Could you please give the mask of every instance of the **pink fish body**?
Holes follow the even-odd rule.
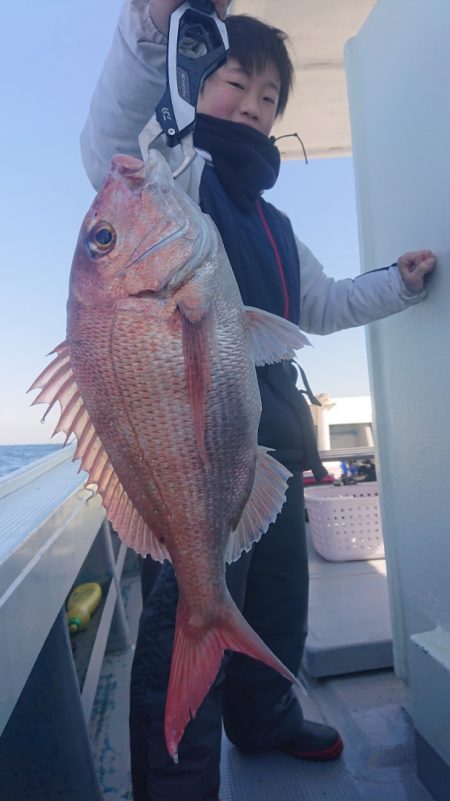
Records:
[[[232,561],[256,542],[281,510],[289,472],[256,443],[261,408],[255,365],[291,357],[307,341],[294,325],[260,310],[245,308],[220,239],[212,222],[173,182],[167,163],[155,152],[146,164],[127,156],[114,156],[107,178],[83,222],[72,265],[67,313],[67,340],[56,349],[57,356],[31,387],[42,389],[34,402],[61,403],[61,415],[56,430],[77,436],[76,458],[97,487],[109,519],[122,539],[138,553],[173,562],[180,592],[165,718],[166,747],[174,759],[185,728],[216,677],[225,649],[240,651],[265,662],[294,682],[295,678],[270,651],[243,618],[228,593],[225,582],[225,561]]]

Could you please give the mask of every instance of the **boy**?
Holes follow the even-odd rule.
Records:
[[[249,17],[228,17],[227,24],[231,50],[227,62],[206,81],[200,94],[194,142],[200,154],[178,181],[215,221],[222,238],[245,304],[256,306],[290,319],[306,331],[323,334],[361,324],[398,312],[424,298],[424,276],[434,268],[434,256],[428,250],[404,256],[391,268],[336,282],[326,276],[311,252],[295,238],[289,220],[261,198],[261,191],[274,185],[279,170],[279,154],[269,137],[274,121],[286,108],[293,72],[283,33]],[[171,568],[167,563],[159,570],[148,558],[143,564],[144,605],[132,673],[130,726],[134,801],[218,801],[221,713],[229,739],[241,750],[256,752],[276,748],[300,758],[321,760],[337,758],[344,745],[334,728],[304,720],[298,699],[287,681],[256,661],[234,654],[188,727],[180,745],[178,766],[172,763],[163,740],[163,718],[178,588]],[[302,471],[311,467],[319,478],[323,475],[307,405],[296,387],[296,372],[287,364],[259,368],[258,374],[263,406],[259,438],[294,473],[281,514],[252,550],[229,568],[228,582],[231,593],[252,626],[293,673],[298,673],[306,635],[308,571],[304,526]],[[89,117],[82,135],[82,152],[87,171],[95,187],[101,183],[112,155],[118,152],[139,156],[138,137],[164,90],[167,25],[170,13],[181,3],[177,0],[130,0],[124,6],[116,37],[95,92]],[[168,149],[161,140],[158,145],[173,167],[182,161],[178,149]],[[215,0],[216,9],[223,18],[227,3]]]

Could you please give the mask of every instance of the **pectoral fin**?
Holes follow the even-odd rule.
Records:
[[[260,309],[245,306],[245,312],[250,344],[256,366],[292,359],[295,355],[295,351],[311,344],[307,338],[296,325],[283,318]]]
[[[211,361],[211,314],[207,312],[197,319],[190,316],[181,304],[179,310],[182,326],[182,335],[185,376],[188,396],[192,411],[196,443],[204,463],[208,464],[208,459],[205,446],[206,416],[206,409],[207,395],[211,385],[212,366]]]

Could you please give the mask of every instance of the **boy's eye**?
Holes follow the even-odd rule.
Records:
[[[264,96],[264,101],[271,104],[275,104],[275,100],[274,98],[270,96],[266,96],[265,98]]]
[[[235,81],[228,81],[229,85],[230,85],[241,90],[244,90],[244,86],[240,83]]]

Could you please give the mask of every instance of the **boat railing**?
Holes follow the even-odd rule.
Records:
[[[101,797],[93,764],[87,726],[91,713],[105,651],[129,647],[128,632],[119,584],[128,551],[105,520],[105,513],[94,487],[86,485],[86,473],[79,473],[73,461],[74,445],[70,445],[0,480],[0,797],[13,801],[21,801],[25,798],[74,801],[98,801]],[[102,602],[95,614],[96,623],[72,639],[69,635],[64,604],[72,588],[83,581],[97,581],[102,587]]]

